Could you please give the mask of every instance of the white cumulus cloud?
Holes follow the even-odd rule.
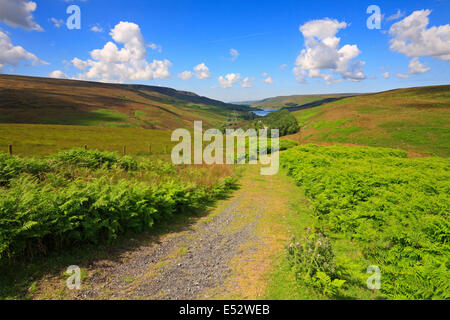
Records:
[[[411,59],[407,73],[399,73],[396,75],[398,78],[405,79],[410,78],[411,74],[412,75],[422,74],[430,70],[432,68],[427,67],[425,64],[421,63],[418,57],[414,57],[416,58]]]
[[[390,73],[389,72],[385,72],[381,75],[386,79],[389,79],[390,77]]]
[[[432,10],[418,10],[391,26],[389,33],[392,37],[390,41],[390,50],[401,53],[410,58],[408,72],[403,74],[396,74],[400,78],[408,78],[412,75],[422,74],[432,69],[421,62],[418,58],[425,57],[431,57],[435,59],[446,61],[450,61],[450,24],[429,27],[429,16]]]
[[[44,64],[48,64],[48,63],[39,59],[33,54],[27,51],[21,46],[14,46],[11,41],[7,34],[0,31],[0,73],[5,66],[6,65],[10,65],[17,66],[21,60],[31,61],[33,65]]]
[[[427,28],[429,24],[429,20],[428,16],[431,14],[431,10],[420,10],[414,12],[407,17],[391,26],[389,33],[392,36],[390,49],[396,52],[402,53],[411,58],[418,57],[430,56],[434,58],[446,61],[450,61],[450,24]]]
[[[51,78],[55,78],[66,79],[68,78],[66,74],[63,72],[59,70],[56,70],[52,72],[48,75]]]
[[[43,31],[42,27],[38,24],[35,21],[32,14],[37,8],[37,4],[33,1],[19,0],[0,0],[0,20],[13,27],[21,27],[27,30],[34,30]]]
[[[322,78],[329,84],[341,81],[332,76],[337,73],[344,79],[355,81],[360,81],[366,78],[363,69],[365,63],[359,60],[354,60],[359,56],[361,52],[356,45],[345,45],[340,47],[340,38],[336,36],[339,31],[347,27],[347,23],[327,18],[320,20],[315,20],[308,22],[299,28],[305,40],[305,49],[302,50],[296,61],[296,66],[293,70],[298,82],[304,82],[306,76],[313,78]],[[327,73],[321,73],[324,69]]]
[[[201,80],[210,78],[211,74],[209,69],[204,62],[194,67],[195,77]]]
[[[160,45],[155,44],[151,43],[153,44],[148,44],[148,48],[149,46],[152,50],[156,50],[161,53],[162,51],[162,46]]]
[[[207,67],[205,63],[201,63],[199,64],[193,68],[193,72],[191,71],[185,71],[179,74],[178,77],[183,80],[189,80],[194,76],[198,79],[202,80],[210,78],[211,74],[209,68]]]
[[[222,88],[230,88],[236,83],[240,81],[241,77],[241,75],[239,74],[230,73],[225,76],[221,76],[218,78],[219,84]]]
[[[178,73],[178,78],[182,79],[183,80],[187,80],[191,79],[193,75],[192,72],[188,71],[185,71],[183,72],[179,74]]]
[[[407,79],[411,76],[408,74],[397,73],[396,76],[397,77],[401,79]]]
[[[90,52],[91,58],[86,61],[76,58],[72,60],[74,66],[82,70],[89,69],[85,72],[78,75],[78,79],[95,79],[103,81],[121,82],[141,80],[166,79],[170,77],[169,67],[173,64],[168,60],[154,60],[151,62],[146,61],[147,51],[147,44],[144,39],[140,29],[137,24],[129,22],[120,22],[111,30],[110,35],[115,42],[110,41],[101,49],[97,49]],[[120,50],[116,44],[124,44]]]
[[[250,88],[252,87],[252,83],[256,80],[255,79],[254,77],[250,78],[249,77],[245,77],[241,82],[241,87],[246,88]]]
[[[76,58],[75,58],[70,62],[77,68],[81,70],[85,70],[89,65],[89,63],[80,59]]]
[[[51,21],[57,29],[58,28],[59,28],[65,24],[64,20],[60,19],[57,19],[53,17],[48,20]]]
[[[421,74],[426,72],[432,69],[423,64],[418,60],[420,59],[416,57],[412,59],[409,64],[409,73],[412,74]]]
[[[262,76],[264,77],[263,82],[269,84],[273,84],[273,80],[271,76],[269,74],[265,73],[263,73]]]

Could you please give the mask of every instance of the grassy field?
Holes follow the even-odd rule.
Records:
[[[142,128],[151,129],[172,129],[192,126],[193,120],[202,120],[205,127],[219,128],[235,111],[239,118],[245,117],[248,107],[229,104],[199,96],[192,93],[174,90],[169,88],[138,85],[123,85],[69,80],[0,75],[0,123],[31,124],[52,124],[90,126]]]
[[[81,126],[53,125],[4,124],[0,124],[0,150],[5,152],[8,151],[8,145],[13,144],[13,154],[24,156],[42,156],[57,152],[57,151],[80,147],[87,145],[89,149],[96,149],[100,150],[122,152],[125,145],[127,154],[138,155],[146,155],[150,154],[149,145],[153,154],[169,154],[173,144],[170,140],[171,136],[171,132],[167,130],[157,130],[134,128],[95,127]]]
[[[307,143],[338,143],[397,148],[424,154],[433,154],[447,157],[450,153],[450,86],[436,86],[395,90],[381,93],[351,97],[323,105],[319,107],[293,112],[302,128],[300,133],[287,138]]]

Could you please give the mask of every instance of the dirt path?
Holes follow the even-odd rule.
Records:
[[[263,295],[268,275],[275,261],[283,251],[283,247],[289,236],[289,229],[283,221],[285,213],[289,211],[289,196],[296,190],[292,182],[282,175],[272,176],[260,176],[258,166],[247,166],[240,182],[242,187],[229,199],[221,201],[216,209],[206,216],[198,220],[186,230],[165,235],[157,243],[151,241],[121,255],[120,259],[96,261],[89,267],[87,279],[83,281],[83,288],[72,298],[79,299],[203,299],[226,298],[257,299]]]

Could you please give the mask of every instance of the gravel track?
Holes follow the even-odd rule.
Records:
[[[211,217],[199,220],[191,226],[188,230],[163,237],[159,242],[141,246],[131,252],[121,261],[102,261],[94,262],[91,267],[91,274],[86,283],[82,283],[85,289],[76,295],[74,299],[167,299],[171,300],[184,299],[209,299],[215,293],[224,291],[224,282],[230,275],[231,270],[230,265],[233,258],[241,252],[240,247],[247,242],[257,240],[254,231],[257,221],[252,220],[239,224],[238,229],[229,227],[245,219],[241,219],[249,209],[253,212],[264,211],[265,201],[251,201],[249,206],[245,193],[239,190],[232,199],[226,201],[225,207]]]

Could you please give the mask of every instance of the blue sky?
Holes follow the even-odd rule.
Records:
[[[6,4],[26,5],[29,0],[0,0],[0,31],[9,38],[9,49],[20,46],[35,58],[20,52],[19,57],[12,56],[16,49],[4,58],[0,52],[1,73],[37,76],[60,76],[90,80],[117,80],[115,72],[126,66],[130,69],[118,81],[171,87],[226,101],[254,100],[278,95],[353,92],[373,92],[396,88],[450,83],[450,1],[318,1],[235,1],[131,0],[123,1],[101,0],[70,1],[62,0],[34,0],[35,10],[14,10]],[[136,51],[129,51],[132,61],[114,63],[96,60],[90,53],[96,49],[103,49],[107,42],[113,42],[120,51],[125,44],[115,41],[131,32],[135,35],[140,32],[146,44],[145,49],[138,46],[131,50],[145,50],[143,61]],[[81,30],[68,30],[64,23],[69,16],[65,10],[72,3],[81,8]],[[369,29],[366,22],[370,15],[366,13],[367,8],[374,4],[380,7],[382,16],[381,29]],[[389,33],[393,25],[410,17],[413,25],[424,24],[410,36],[407,21],[397,27],[397,33]],[[334,38],[340,38],[335,51],[323,45]],[[202,63],[209,69],[202,76],[194,71],[194,67]],[[390,48],[392,38],[407,41],[394,49]],[[74,67],[73,58],[88,64],[85,69]],[[136,77],[136,69],[149,66],[148,73]],[[115,40],[110,33],[121,22],[131,23],[116,29]],[[429,38],[436,43],[427,47],[422,44]],[[164,66],[151,65],[154,60],[160,61]],[[189,80],[182,80],[179,76],[183,71]],[[329,35],[327,24],[336,30]],[[231,48],[239,54],[233,57],[230,53]],[[294,75],[294,67],[302,77]],[[415,36],[422,33],[426,40]],[[97,32],[91,30],[96,25]],[[89,65],[89,60],[97,63]],[[303,32],[298,29],[304,25]]]

